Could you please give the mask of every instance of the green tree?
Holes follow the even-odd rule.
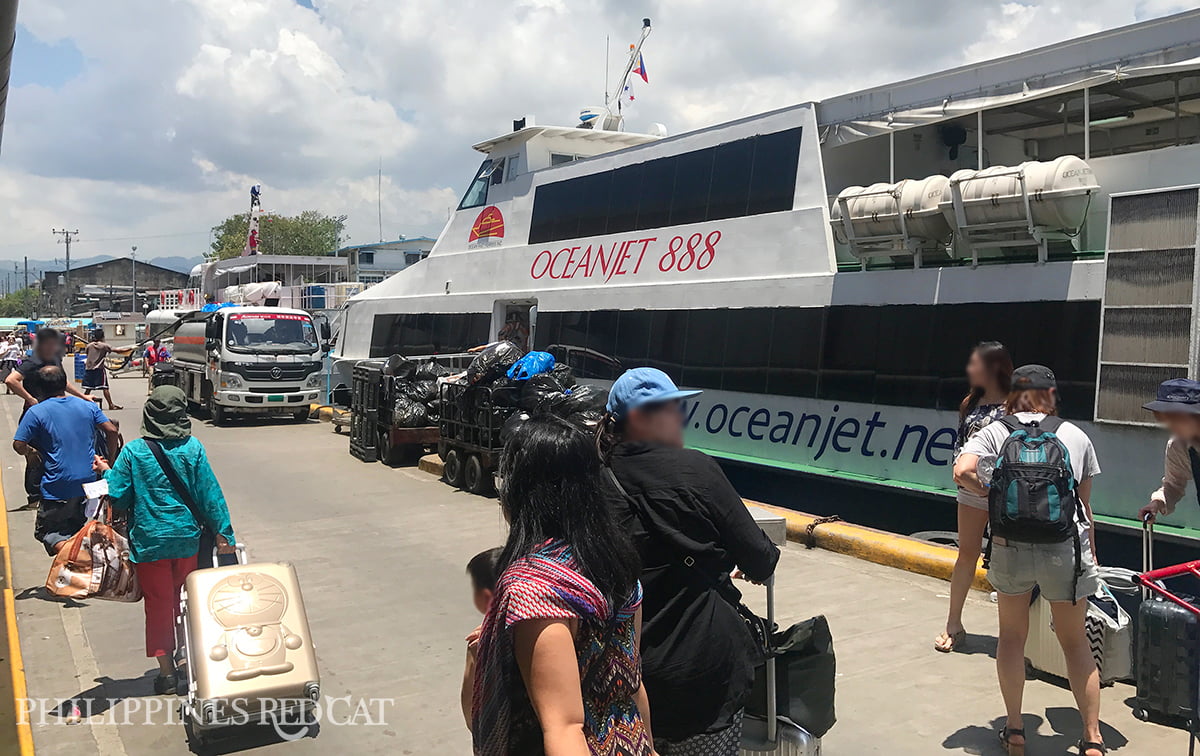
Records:
[[[40,299],[40,292],[31,286],[14,292],[0,298],[0,317],[12,318],[16,317],[23,318],[29,318],[38,307]]]
[[[259,254],[325,256],[338,248],[345,222],[346,216],[330,216],[314,210],[307,210],[295,216],[264,214],[259,217]],[[250,215],[243,213],[228,217],[212,229],[214,238],[211,249],[215,259],[227,259],[240,256],[245,246]]]

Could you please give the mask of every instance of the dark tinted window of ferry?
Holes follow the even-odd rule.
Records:
[[[669,224],[676,169],[678,159],[673,157],[648,162],[644,165],[637,223],[637,230],[662,227]]]
[[[532,244],[642,230],[788,210],[793,207],[801,134],[800,128],[736,140],[713,147],[657,159],[596,174],[545,184],[536,189],[528,243]]]
[[[996,304],[858,306],[645,311],[603,311],[588,313],[540,313],[536,337],[540,349],[554,343],[569,359],[581,378],[612,379],[631,366],[660,367],[687,386],[708,389],[954,411],[967,389],[963,373],[970,351],[980,340],[998,340],[1008,345],[1017,363],[1035,362],[1051,366],[1058,376],[1062,415],[1072,419],[1092,419],[1098,354],[1099,302],[1076,302]]]
[[[700,222],[705,220],[712,176],[714,148],[680,155],[676,161],[676,170],[671,204],[670,225],[678,225]]]
[[[491,315],[486,313],[472,314],[400,314],[376,315],[373,327],[370,357],[387,357],[395,354],[414,355],[453,354],[489,342]]]
[[[640,197],[644,163],[619,168],[611,172],[612,180],[609,199],[606,233],[622,233],[635,230],[637,226],[638,206]],[[535,201],[535,216],[538,206]],[[537,191],[540,196],[541,188]]]

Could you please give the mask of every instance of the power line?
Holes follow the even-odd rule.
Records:
[[[149,235],[143,235],[124,237],[116,237],[92,239],[82,239],[73,241],[73,244],[124,241],[135,241],[143,239],[166,238],[170,238],[210,234],[211,230],[203,231],[171,233],[167,234]],[[23,242],[12,242],[0,244],[0,248],[7,248],[23,246],[28,246],[36,243],[36,241],[30,240]]]

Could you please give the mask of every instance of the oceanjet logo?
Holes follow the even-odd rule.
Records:
[[[829,454],[856,455],[943,467],[951,464],[957,432],[953,427],[937,428],[918,423],[906,423],[900,428],[884,419],[880,410],[866,417],[842,416],[840,404],[833,404],[831,413],[804,412],[719,402],[706,407],[701,401],[685,400],[686,427],[690,430],[706,432],[711,435],[808,449],[814,463]]]
[[[370,726],[386,726],[388,710],[395,705],[395,698],[356,699],[346,697],[323,697],[314,703],[308,699],[277,699],[255,700],[236,698],[227,701],[222,711],[220,726],[240,726],[251,725],[270,726],[281,740],[291,741],[314,735],[319,727]],[[177,701],[160,697],[132,698],[22,699],[19,719],[20,723],[41,726],[59,724],[71,725],[85,723],[92,725],[163,725],[182,726],[187,718]]]

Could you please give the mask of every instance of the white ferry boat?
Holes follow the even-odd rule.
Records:
[[[810,102],[671,137],[624,132],[619,114],[589,108],[574,129],[515,122],[513,131],[473,146],[486,157],[427,259],[349,300],[336,353],[338,359],[453,352],[494,339],[505,329],[567,360],[583,375],[606,380],[630,365],[657,365],[702,394],[687,406],[688,444],[722,458],[951,498],[951,461],[966,356],[978,340],[1001,340],[1018,361],[1049,364],[1059,375],[1064,414],[1093,436],[1104,471],[1093,496],[1102,525],[1128,528],[1161,473],[1164,438],[1140,407],[1164,378],[1197,375],[1198,213],[1200,174],[1200,11],[1192,11],[978,64],[816,102]],[[1165,531],[1200,538],[1200,508],[1183,506]]]

